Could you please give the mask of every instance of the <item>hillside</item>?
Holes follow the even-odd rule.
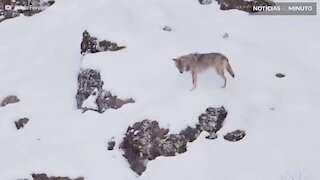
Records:
[[[221,11],[217,2],[202,6],[197,0],[57,0],[44,11],[31,16],[21,16],[0,22],[0,102],[11,94],[16,96],[20,101],[0,108],[0,180],[32,179],[31,174],[45,173],[49,176],[82,177],[86,180],[162,180],[166,179],[183,180],[213,179],[222,180],[320,180],[320,143],[318,139],[320,99],[319,71],[320,45],[320,16],[255,16],[239,10]],[[226,73],[227,85],[224,89],[220,87],[224,82],[213,70],[198,75],[198,87],[193,92],[191,73],[180,74],[172,59],[186,54],[218,52],[226,56],[235,73],[235,79]],[[147,145],[150,140],[147,135],[159,137],[149,145],[158,148],[156,153],[144,154],[135,171],[124,156],[126,152],[121,144],[129,133],[133,138],[138,134],[138,141]],[[207,130],[199,117],[204,113],[210,114],[209,118],[221,119],[222,125],[215,124],[214,130]],[[223,136],[236,130],[241,130],[246,133],[242,140],[234,142],[227,141]],[[19,131],[14,123],[23,117],[29,121]],[[90,76],[83,75],[84,84],[79,83],[79,77],[85,70],[92,70]],[[90,41],[85,46],[83,34],[86,30],[90,35]],[[188,133],[192,133],[192,141],[181,134],[189,126]],[[114,150],[107,150],[110,139],[115,142]],[[218,137],[208,139],[209,132]],[[224,107],[226,114],[218,109],[210,109]],[[284,74],[282,78],[276,77],[277,73]],[[154,128],[150,130],[142,129],[150,126]],[[85,97],[79,105],[79,98]],[[134,155],[141,153],[132,150]],[[219,118],[221,111],[224,116]],[[96,104],[98,98],[101,104]]]

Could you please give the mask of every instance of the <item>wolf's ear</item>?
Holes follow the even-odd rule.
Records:
[[[179,60],[174,58],[172,60],[176,62]]]

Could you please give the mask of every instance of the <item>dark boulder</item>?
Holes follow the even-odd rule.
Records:
[[[284,78],[285,76],[285,75],[281,73],[277,73],[275,76],[278,78]]]
[[[224,137],[224,139],[229,141],[234,142],[238,141],[244,138],[246,135],[245,131],[241,130],[237,130],[226,134]]]
[[[74,179],[67,177],[56,177],[52,176],[48,177],[47,174],[33,174],[31,175],[33,179],[34,180],[84,180],[84,178],[82,177],[74,178]]]
[[[147,162],[154,159],[159,156],[174,156],[177,154],[182,153],[186,151],[186,147],[187,141],[183,136],[176,134],[172,134],[168,135],[169,130],[164,128],[160,128],[158,122],[149,120],[144,120],[136,123],[131,127],[130,125],[128,128],[124,138],[120,146],[120,148],[124,150],[124,157],[127,158],[130,165],[130,168],[138,174],[141,175],[146,169]]]
[[[104,85],[103,81],[101,80],[101,76],[99,71],[91,69],[84,69],[86,70],[81,70],[78,76],[78,88],[76,96],[77,108],[85,111],[90,110],[96,111],[100,113],[104,112],[108,109],[116,109],[120,108],[124,105],[130,103],[134,103],[135,101],[131,98],[125,99],[121,99],[114,95],[110,92],[103,89],[103,85]],[[94,106],[87,106],[84,102],[88,100],[92,100],[91,104],[94,104]]]
[[[214,139],[218,136],[216,136],[216,132],[220,130],[222,127],[225,119],[228,113],[227,112],[224,107],[217,108],[209,107],[208,107],[205,112],[200,115],[199,118],[200,129],[209,133],[209,136],[206,137],[209,139]]]
[[[0,106],[3,107],[9,104],[13,104],[19,102],[20,102],[20,100],[17,96],[13,95],[9,95],[11,96],[8,96],[2,100]]]
[[[199,0],[199,3],[203,5],[208,5],[212,3],[214,1],[212,0]]]
[[[113,140],[115,139],[111,139],[108,143],[108,149],[109,151],[113,150],[116,144],[117,143]]]
[[[172,28],[170,26],[166,26],[162,28],[164,29],[163,30],[168,32],[172,31]]]
[[[189,126],[185,129],[183,130],[179,133],[180,135],[185,137],[185,138],[188,142],[192,142],[197,139],[199,135],[200,135],[202,131],[199,124],[197,124],[195,128],[193,128]]]
[[[84,69],[86,70],[81,70],[81,71],[78,76],[78,90],[76,96],[77,104],[77,108],[81,108],[82,105],[84,101],[85,100],[93,93],[96,88],[98,91],[102,91],[103,81],[101,80],[101,76],[99,71],[91,69]]]
[[[189,126],[178,134],[169,134],[169,129],[161,128],[157,121],[152,121],[147,119],[140,122],[137,122],[127,128],[126,134],[122,141],[120,145],[120,149],[124,150],[124,157],[128,160],[131,169],[140,175],[145,171],[148,161],[153,160],[158,156],[162,156],[166,157],[178,155],[187,151],[187,143],[192,142],[198,138],[202,131],[206,131],[210,133],[210,136],[213,136],[222,126],[227,114],[226,110],[223,107],[217,108],[208,107],[205,112],[199,116],[199,122],[194,128]]]
[[[81,54],[92,53],[94,53],[106,51],[117,51],[126,48],[125,46],[120,46],[116,43],[105,40],[99,41],[98,38],[94,37],[92,37],[88,31],[84,31],[83,34],[81,45]]]
[[[132,98],[124,99],[125,100],[118,98],[119,97],[113,95],[109,92],[103,90],[99,95],[96,100],[96,103],[98,107],[98,111],[101,112],[103,112],[108,109],[113,108],[111,109],[116,109],[120,108],[124,105],[130,103],[135,103],[135,102]]]
[[[23,118],[19,119],[19,120],[15,122],[15,125],[17,129],[18,130],[24,127],[29,121],[29,119],[27,118]]]

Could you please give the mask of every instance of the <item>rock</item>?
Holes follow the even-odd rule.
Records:
[[[243,11],[251,13],[254,13],[253,6],[258,6],[256,5],[263,6],[270,6],[275,5],[275,3],[269,0],[254,0],[250,1],[240,0],[216,0],[220,6],[220,9],[223,10],[237,9]]]
[[[223,123],[227,115],[227,112],[224,107],[216,108],[210,107],[206,109],[206,112],[201,114],[198,119],[199,119],[200,129],[204,131],[206,131],[210,134],[215,133],[220,130],[220,129],[223,125]]]
[[[197,124],[195,128],[193,128],[189,126],[185,129],[180,132],[180,135],[184,136],[185,138],[188,142],[192,142],[197,139],[199,135],[200,135],[202,131],[199,124]]]
[[[84,180],[84,178],[83,177],[79,177],[74,179],[72,179],[68,177],[52,177],[54,176],[48,177],[47,174],[33,174],[31,175],[33,179],[34,180]]]
[[[49,180],[49,177],[45,174],[32,174],[32,176],[33,180]]]
[[[168,32],[172,31],[172,28],[170,26],[167,26],[163,27],[164,32],[165,31],[169,31]]]
[[[55,1],[53,0],[46,1],[42,0],[0,0],[0,22],[7,19],[14,18],[20,16],[20,14],[24,14],[26,16],[32,16],[43,11],[50,6],[54,4]]]
[[[226,32],[223,36],[224,39],[227,39],[229,36],[228,32],[227,34]]]
[[[19,120],[15,122],[15,125],[18,130],[24,127],[29,121],[29,119],[27,118],[23,118],[19,119]]]
[[[168,138],[167,138],[163,141],[161,141],[160,156],[164,156],[166,157],[171,156],[175,156],[179,154],[183,153],[187,151],[187,141],[184,136],[176,134],[170,134]]]
[[[240,140],[244,138],[246,134],[245,131],[241,130],[237,130],[226,134],[224,137],[224,139],[230,141],[235,142]]]
[[[203,5],[208,5],[212,3],[214,1],[212,0],[199,0],[199,3]]]
[[[9,95],[11,96],[8,96],[2,100],[1,104],[0,105],[2,107],[3,107],[9,104],[13,104],[19,102],[20,102],[20,100],[17,96],[13,95]]]
[[[166,136],[169,131],[168,129],[160,128],[158,122],[149,120],[144,120],[136,123],[131,127],[130,125],[128,128],[124,138],[120,146],[125,152],[125,157],[128,159],[129,163],[140,159],[151,160],[155,158],[160,155],[159,149],[161,146],[161,141],[166,138]]]
[[[98,52],[97,47],[97,38],[93,37],[91,37],[88,31],[84,31],[83,34],[83,36],[81,44],[81,54],[86,53],[94,53]]]
[[[95,53],[105,51],[117,51],[126,48],[125,46],[118,46],[116,43],[105,40],[99,41],[98,38],[94,37],[91,37],[91,36],[88,31],[84,31],[83,34],[83,36],[81,44],[81,54],[91,53]]]
[[[124,150],[124,157],[128,160],[131,169],[140,175],[146,170],[146,166],[149,161],[154,159],[159,156],[165,156],[163,157],[174,156],[183,153],[187,151],[187,143],[192,142],[198,138],[202,131],[207,131],[210,135],[206,137],[212,139],[217,138],[216,132],[222,127],[224,120],[227,115],[227,111],[222,107],[218,108],[208,107],[205,112],[199,116],[199,122],[194,128],[189,126],[178,134],[169,134],[169,129],[161,128],[157,121],[153,121],[146,119],[140,122],[133,123],[133,126],[129,126],[127,130],[124,138],[120,145],[120,149]]]
[[[95,89],[99,90],[97,91],[102,91],[103,81],[101,80],[101,76],[99,71],[91,69],[85,69],[80,72],[78,76],[78,89],[76,97],[77,103],[77,107],[80,108],[85,100],[92,94]]]
[[[128,128],[124,138],[121,144],[120,143],[120,148],[124,150],[124,157],[127,158],[131,169],[140,175],[145,171],[148,160],[153,160],[159,156],[174,156],[178,154],[186,152],[186,145],[188,141],[186,139],[183,135],[177,134],[168,134],[169,130],[159,127],[158,122],[149,120],[145,120],[136,123],[131,127],[130,125]]]
[[[127,48],[124,46],[119,46],[115,43],[105,40],[99,42],[98,50],[99,52],[104,51],[116,51]]]
[[[113,150],[116,144],[116,143],[113,138],[108,142],[108,149],[109,151]]]
[[[103,112],[108,109],[113,108],[111,109],[116,109],[120,108],[124,105],[130,103],[135,103],[135,101],[131,98],[123,100],[118,98],[117,96],[113,96],[110,92],[107,92],[103,90],[98,97],[96,101],[96,102],[98,106],[98,110],[99,112]]]
[[[284,78],[285,76],[285,75],[281,73],[277,73],[275,76],[278,78]]]
[[[134,103],[135,101],[131,98],[125,99],[123,100],[114,95],[111,94],[111,92],[104,90],[103,87],[104,84],[102,80],[101,81],[101,76],[99,71],[91,69],[87,69],[81,71],[78,76],[78,90],[76,95],[77,107],[78,109],[82,109],[85,113],[88,110],[96,111],[100,113],[104,112],[108,109],[116,109],[120,108],[124,105],[130,103]]]

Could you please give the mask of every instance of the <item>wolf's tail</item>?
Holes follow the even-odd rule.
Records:
[[[226,69],[233,78],[235,77],[235,75],[233,70],[231,66],[227,60],[226,67]]]

